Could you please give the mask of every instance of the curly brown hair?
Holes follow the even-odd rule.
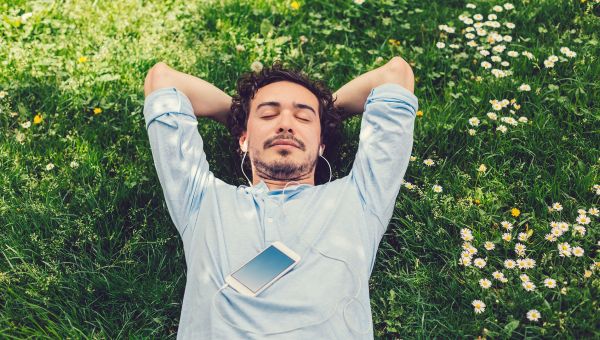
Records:
[[[340,144],[342,118],[344,114],[343,109],[335,106],[332,93],[321,81],[313,81],[300,71],[290,68],[285,68],[278,59],[271,67],[265,67],[259,73],[251,72],[243,74],[237,82],[237,93],[232,96],[232,103],[227,123],[228,128],[236,143],[247,128],[251,101],[259,89],[269,84],[280,81],[288,81],[296,83],[305,87],[317,97],[319,104],[319,113],[321,129],[321,140],[326,146],[324,153],[324,157],[335,154]],[[324,169],[319,161],[314,178],[317,183],[326,182],[329,177],[329,169],[326,165]],[[238,144],[237,151],[242,155]]]

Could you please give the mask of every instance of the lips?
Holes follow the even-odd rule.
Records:
[[[272,146],[281,145],[288,145],[293,146],[297,148],[299,148],[298,144],[297,144],[291,140],[283,139],[278,139],[280,140],[276,140],[272,145]]]

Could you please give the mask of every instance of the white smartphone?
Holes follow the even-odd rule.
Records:
[[[268,247],[231,274],[225,278],[226,282],[239,293],[250,296],[256,296],[293,268],[300,261],[300,256],[279,241],[275,241]]]

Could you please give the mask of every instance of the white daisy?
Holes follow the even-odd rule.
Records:
[[[581,236],[584,236],[586,232],[586,228],[580,225],[574,225],[573,229]]]
[[[559,252],[559,256],[564,257],[570,257],[572,253],[572,251],[570,245],[566,242],[562,242],[564,243],[560,243],[557,245]]]
[[[475,266],[479,268],[484,268],[486,264],[486,261],[484,259],[480,258],[477,258],[473,260],[474,267]]]
[[[526,315],[529,320],[531,321],[535,321],[537,322],[541,317],[541,316],[540,312],[534,309],[530,310],[529,310]]]
[[[487,115],[488,118],[492,120],[497,120],[497,114],[493,112],[488,112]]]
[[[582,247],[577,246],[572,248],[572,254],[577,257],[582,257],[584,255],[584,251]]]
[[[522,284],[523,288],[527,291],[534,291],[536,288],[535,284],[533,282],[529,281],[524,281],[526,282],[522,282]]]
[[[526,240],[530,237],[529,236],[526,232],[522,232],[518,234],[518,240],[521,241],[528,241]]]
[[[591,221],[591,220],[588,216],[584,215],[579,215],[576,220],[578,224],[586,225],[590,223]]]
[[[483,312],[484,312],[486,306],[484,302],[480,300],[473,300],[472,303],[475,313],[479,314]]]
[[[519,86],[518,90],[521,91],[531,91],[531,89],[530,85],[526,84],[523,84]]]
[[[546,278],[544,281],[544,285],[548,288],[555,288],[557,284],[556,285],[556,280],[550,278]]]
[[[472,126],[478,126],[480,122],[480,121],[477,117],[473,117],[469,119],[469,124]]]
[[[491,287],[491,281],[485,278],[479,280],[479,284],[482,288],[487,289]]]
[[[473,238],[471,230],[467,228],[464,228],[460,230],[461,238],[465,241],[469,241],[473,240]]]
[[[490,250],[496,249],[495,248],[495,244],[493,242],[487,241],[486,241],[484,245],[485,249],[489,251]]]

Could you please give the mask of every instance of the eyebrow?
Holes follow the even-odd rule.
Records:
[[[258,105],[256,109],[257,112],[261,107],[266,106],[270,106],[281,107],[281,104],[278,102],[274,101],[270,101],[268,102],[264,102]],[[311,110],[316,116],[316,113],[314,109],[310,106],[305,104],[298,103],[294,103],[294,107],[297,108],[302,108]]]

